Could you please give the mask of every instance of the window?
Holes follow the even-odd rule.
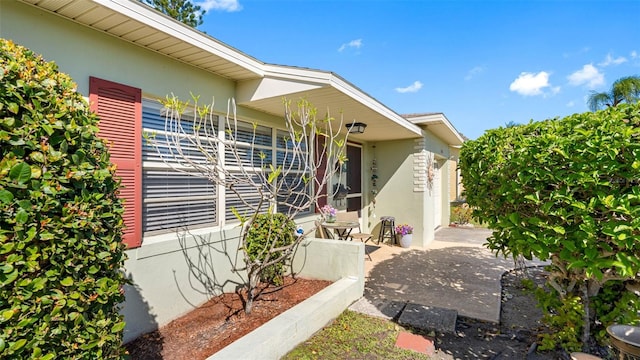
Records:
[[[145,235],[151,235],[165,232],[169,229],[173,229],[185,226],[191,228],[217,225],[217,216],[216,201],[217,197],[216,186],[206,178],[196,175],[191,168],[179,162],[180,158],[175,158],[170,154],[179,151],[199,162],[206,162],[205,155],[194,147],[186,137],[179,140],[181,145],[179,150],[169,148],[167,144],[167,137],[174,139],[177,134],[169,129],[165,129],[165,118],[162,105],[155,101],[144,99],[142,105],[142,127],[144,133],[151,134],[154,139],[153,143],[143,140],[142,149],[143,168],[142,175],[142,197],[143,201],[142,212],[142,227]],[[182,126],[187,134],[191,134],[193,127],[193,117],[186,114],[182,117]],[[217,124],[208,124],[207,134],[216,134]],[[202,128],[200,132],[204,134],[206,129]]]
[[[224,166],[227,178],[236,178],[237,182],[218,196],[219,188],[206,178],[197,176],[189,166],[182,164],[171,154],[177,151],[167,146],[167,136],[176,141],[177,132],[165,128],[164,110],[160,102],[144,99],[142,105],[142,125],[144,133],[153,134],[157,147],[143,141],[143,230],[146,235],[160,234],[179,227],[202,227],[219,225],[222,221],[231,222],[237,221],[233,209],[242,215],[250,215],[252,211],[263,199],[260,193],[261,187],[264,192],[269,190],[262,179],[268,176],[270,165],[299,167],[301,158],[294,159],[291,152],[291,142],[286,131],[278,130],[275,142],[272,128],[241,121],[229,124],[217,117],[213,123],[199,130],[203,138],[218,133],[218,128],[224,125]],[[299,206],[308,201],[310,185],[303,182],[303,171],[292,171],[287,175],[283,192],[277,195],[278,210],[285,213],[291,209],[282,202],[291,202]],[[202,152],[194,148],[183,134],[191,134],[193,127],[193,117],[182,115],[183,137],[180,141],[182,153],[201,163],[206,163],[206,159]],[[203,147],[213,154],[216,148],[203,141]],[[271,203],[265,202],[260,206],[261,211],[266,211]],[[217,209],[219,203],[223,208]]]
[[[233,212],[234,208],[241,216],[252,214],[252,209],[257,207],[262,199],[260,191],[268,191],[262,179],[272,161],[273,148],[272,129],[264,126],[256,125],[242,121],[230,122],[225,125],[225,168],[229,170],[229,177],[237,180],[239,184],[232,189],[226,189],[225,206],[225,219],[229,221],[237,220]],[[270,204],[267,202],[260,205],[260,211],[267,211]],[[250,174],[249,178],[244,174]]]
[[[278,191],[277,198],[278,204],[277,211],[287,214],[295,210],[308,204],[310,193],[310,175],[306,166],[305,159],[308,154],[308,150],[305,142],[299,142],[293,141],[287,131],[278,130],[276,142],[276,165],[282,167],[284,176],[279,179],[282,185]],[[303,213],[309,213],[308,209]]]
[[[125,241],[129,247],[138,247],[142,242],[142,237],[171,232],[178,228],[192,228],[217,226],[227,222],[237,221],[232,209],[236,209],[240,214],[250,214],[249,209],[254,208],[262,201],[261,212],[275,205],[280,212],[287,213],[307,204],[311,186],[304,168],[304,158],[294,155],[291,150],[295,143],[289,139],[286,131],[240,121],[229,126],[216,115],[208,124],[198,124],[198,130],[202,140],[219,136],[224,136],[225,150],[218,150],[215,145],[202,141],[198,148],[192,143],[193,117],[188,114],[182,115],[182,131],[165,127],[165,108],[158,101],[141,98],[141,90],[91,77],[90,96],[93,110],[100,115],[100,136],[110,141],[111,160],[118,166],[117,175],[121,177],[123,186],[120,196],[125,199]],[[233,188],[224,189],[190,167],[175,153],[181,153],[198,164],[206,164],[208,153],[218,157],[218,151],[224,151],[221,161],[228,179],[236,176],[239,180]],[[285,181],[274,199],[262,199],[259,190],[270,190],[263,179],[268,178],[271,166],[289,169],[278,179]],[[148,142],[143,134],[150,135],[153,140]],[[302,156],[306,156],[308,150],[302,147]],[[177,142],[179,146],[168,146]]]

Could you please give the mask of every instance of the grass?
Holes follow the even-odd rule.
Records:
[[[282,360],[299,360],[324,359],[328,360],[357,359],[413,359],[411,360],[430,359],[425,355],[412,351],[395,347],[395,342],[400,331],[412,331],[402,327],[390,321],[347,310],[329,325],[286,355]]]

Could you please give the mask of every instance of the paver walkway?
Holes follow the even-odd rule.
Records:
[[[374,260],[369,266],[364,297],[350,307],[353,311],[358,311],[381,317],[397,319],[406,304],[417,304],[435,308],[455,310],[461,316],[498,323],[500,319],[501,291],[501,277],[504,272],[514,268],[513,260],[495,256],[482,245],[491,232],[485,229],[453,228],[443,228],[436,232],[435,239],[427,249],[384,249],[389,245],[383,245],[371,254]]]

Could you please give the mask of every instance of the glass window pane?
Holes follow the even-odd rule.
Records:
[[[225,124],[225,137],[229,140],[235,140],[235,142],[247,145],[254,145],[272,147],[272,141],[271,128],[264,126],[258,125],[257,124],[254,131],[254,125],[251,123],[240,121],[235,122],[231,121],[229,124]]]
[[[285,178],[283,182],[281,177],[280,180],[282,185],[278,192],[277,197],[278,205],[277,207],[278,211],[287,214],[296,212],[299,214],[309,213],[310,211],[308,205],[310,193],[310,185],[304,182],[302,174],[297,175],[290,175]],[[302,210],[300,208],[304,206],[308,208]]]
[[[270,205],[260,193],[259,188],[261,187],[265,190],[263,193],[268,195],[268,189],[266,189],[264,185],[257,187],[246,183],[240,183],[233,187],[236,192],[227,189],[225,199],[226,203],[225,214],[225,219],[229,221],[237,221],[238,219],[233,213],[232,208],[238,211],[240,215],[245,216],[251,215],[262,199],[263,202],[260,208],[260,212],[264,212],[268,209]],[[259,176],[252,177],[256,183],[260,184]],[[235,173],[239,178],[243,178],[243,174]]]
[[[207,179],[172,169],[165,162],[179,167],[181,156],[175,157],[170,153],[176,153],[176,148],[169,144],[167,139],[171,134],[165,133],[165,119],[162,106],[159,102],[150,100],[143,100],[143,131],[153,134],[151,142],[144,139],[142,147],[144,165],[142,185],[143,189],[143,231],[146,236],[171,231],[179,227],[191,228],[217,225],[217,213],[216,209],[217,201],[216,186]],[[180,124],[185,134],[180,134],[178,139],[169,139],[170,142],[179,140],[180,150],[184,155],[193,160],[201,163],[206,163],[208,154],[215,154],[215,146],[206,142],[207,138],[202,137],[201,146],[197,146],[192,141],[195,137],[190,133],[194,130],[193,118],[186,114]],[[218,135],[215,131],[215,120],[206,127],[199,126],[201,136],[205,134]]]

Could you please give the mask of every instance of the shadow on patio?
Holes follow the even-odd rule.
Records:
[[[514,268],[514,260],[497,257],[482,245],[490,234],[488,229],[443,228],[436,233],[436,238],[427,249],[405,249],[381,243],[372,253],[373,261],[365,261],[367,275],[364,299],[368,304],[369,310],[354,304],[353,309],[379,316],[393,318],[402,308],[401,304],[409,303],[456,310],[460,316],[498,323],[500,318],[501,288],[500,280],[503,273]]]

